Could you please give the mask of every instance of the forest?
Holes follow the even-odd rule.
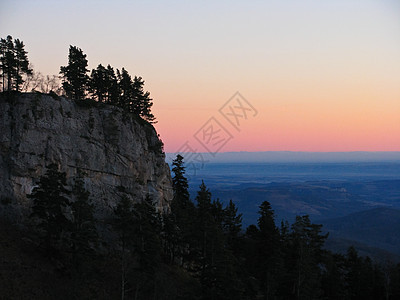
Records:
[[[14,265],[11,273],[2,272],[2,294],[24,298],[33,293],[40,298],[79,299],[293,299],[398,299],[400,295],[400,265],[388,264],[380,266],[367,257],[360,257],[354,248],[350,247],[345,255],[330,252],[323,247],[327,236],[321,233],[321,225],[311,223],[308,216],[298,216],[293,224],[284,223],[275,224],[273,209],[266,200],[259,207],[259,216],[256,224],[243,228],[241,216],[232,200],[224,207],[218,199],[212,199],[212,195],[203,181],[193,202],[189,196],[183,156],[178,155],[172,164],[174,196],[168,213],[158,212],[150,196],[139,202],[133,203],[123,196],[111,214],[101,221],[95,217],[95,203],[84,187],[84,173],[79,171],[72,186],[66,185],[66,175],[53,164],[48,166],[46,174],[41,177],[38,185],[28,196],[33,202],[32,211],[25,231],[4,223],[2,235],[5,242],[11,243],[12,236],[19,236],[23,255],[21,265]],[[33,266],[33,259],[38,265]]]

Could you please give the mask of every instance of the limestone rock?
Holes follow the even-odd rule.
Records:
[[[0,94],[0,212],[13,211],[16,217],[23,217],[29,210],[31,204],[26,194],[30,193],[38,181],[39,177],[45,173],[47,164],[54,163],[58,164],[61,171],[66,172],[69,184],[79,168],[86,173],[85,178],[86,189],[90,192],[99,215],[107,215],[115,206],[122,195],[126,195],[134,201],[141,201],[148,193],[152,196],[159,210],[167,212],[172,196],[172,184],[169,167],[165,162],[165,155],[162,150],[162,144],[153,126],[139,118],[123,112],[120,108],[102,104],[86,105],[90,102],[75,102],[62,97],[56,98],[46,95],[32,93],[9,96]]]

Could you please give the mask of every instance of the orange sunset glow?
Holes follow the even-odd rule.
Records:
[[[78,45],[87,54],[90,69],[101,63],[126,68],[132,74],[142,76],[154,101],[153,112],[159,122],[155,125],[165,145],[165,152],[175,152],[188,140],[200,152],[207,151],[193,136],[211,117],[215,117],[233,137],[220,151],[400,151],[400,5],[398,1],[301,1],[291,2],[267,1],[246,3],[239,1],[216,1],[193,2],[173,1],[168,4],[157,1],[140,2],[118,1],[114,3],[89,1],[50,2],[46,1],[2,1],[0,13],[0,35],[10,34],[25,40],[31,63],[44,74],[58,74],[60,65],[65,65],[68,45]],[[256,117],[242,118],[239,132],[218,111],[237,91],[258,111]],[[60,12],[74,8],[76,14],[66,17]],[[107,13],[107,26],[100,18]]]

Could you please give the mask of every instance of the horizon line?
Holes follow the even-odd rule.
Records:
[[[281,152],[288,153],[399,153],[400,155],[400,150],[393,151],[380,151],[382,150],[374,151],[359,150],[347,151],[313,151],[291,150],[276,150],[254,151],[249,151],[244,150],[240,151],[223,151],[215,153],[214,155],[230,153],[277,153],[275,152],[283,153]],[[167,151],[164,153],[168,154],[189,153],[190,153],[212,154],[209,152],[178,152],[180,151],[172,152]]]

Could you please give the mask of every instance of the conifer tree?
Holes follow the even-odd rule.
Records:
[[[211,193],[202,181],[196,199],[197,203],[196,212],[197,210],[194,235],[198,242],[197,246],[198,252],[195,262],[197,266],[195,270],[199,275],[202,286],[203,299],[242,299],[242,292],[241,283],[238,276],[238,266],[231,250],[226,245],[226,237],[223,231],[223,226],[225,214],[220,200],[211,201]]]
[[[90,194],[84,187],[84,173],[78,169],[78,174],[75,180],[72,192],[75,199],[75,201],[71,203],[71,210],[73,217],[71,229],[71,245],[74,263],[78,265],[87,260],[89,256],[93,255],[98,239],[97,231],[95,225],[96,221],[94,217],[94,205],[91,203],[89,198]]]
[[[32,70],[29,66],[29,62],[25,48],[23,42],[18,39],[13,40],[13,39],[10,35],[5,39],[0,39],[0,66],[2,81],[3,91],[10,91],[14,90],[19,91],[24,81],[23,74],[28,75],[32,74]]]
[[[185,174],[184,157],[178,154],[172,163],[172,171],[174,175],[172,179],[173,187],[173,198],[171,204],[171,214],[165,218],[165,224],[164,222],[167,247],[167,251],[172,260],[176,258],[180,260],[183,265],[190,256],[190,251],[187,251],[187,246],[193,244],[193,217],[195,214],[195,207],[189,196],[188,187],[188,182]]]
[[[119,92],[118,82],[117,77],[114,70],[112,66],[108,65],[106,71],[106,85],[107,89],[106,102],[110,104],[116,105],[118,104]]]
[[[117,69],[118,86],[119,90],[119,94],[118,105],[126,111],[131,112],[131,105],[134,98],[133,83],[132,79],[130,75],[126,69],[122,68],[121,72]]]
[[[119,246],[121,263],[121,298],[124,299],[126,294],[127,287],[129,274],[128,273],[130,265],[132,261],[132,257],[131,256],[132,252],[133,240],[134,240],[133,236],[134,228],[133,229],[134,220],[133,205],[131,201],[125,196],[123,196],[118,203],[114,211],[114,218],[112,222],[112,226],[114,230],[118,235]]]
[[[235,251],[239,248],[239,235],[241,231],[242,225],[242,213],[238,214],[238,209],[235,205],[231,199],[228,204],[224,210],[223,228],[226,236],[227,244],[231,249]]]
[[[20,39],[15,39],[14,44],[15,42],[15,69],[16,67],[15,76],[15,83],[16,91],[19,91],[21,86],[22,85],[24,81],[22,77],[23,74],[30,75],[32,74],[32,69],[30,69],[29,65],[29,61],[27,55],[27,53],[24,48],[25,46],[22,41],[18,40]]]
[[[197,193],[196,200],[197,204],[196,209],[197,213],[196,217],[195,236],[198,243],[197,247],[199,252],[197,256],[197,263],[199,268],[200,278],[203,288],[203,298],[214,297],[216,293],[215,278],[214,270],[215,256],[214,256],[216,248],[214,242],[215,232],[213,232],[216,228],[213,219],[212,210],[211,193],[204,183],[203,180]]]
[[[297,216],[295,221],[292,225],[290,237],[291,257],[294,259],[290,263],[292,267],[292,282],[295,299],[300,299],[309,298],[311,299],[320,297],[322,292],[320,278],[321,275],[319,265],[322,261],[324,251],[323,246],[328,234],[323,235],[321,232],[322,225],[312,224],[309,218],[306,214],[305,216]]]
[[[70,193],[66,188],[66,174],[58,171],[57,165],[51,163],[47,168],[45,175],[41,177],[37,187],[34,188],[32,194],[26,196],[33,200],[32,212],[31,216],[37,220],[37,224],[39,231],[41,237],[47,250],[51,250],[57,247],[62,237],[63,232],[64,232],[71,227],[71,221],[65,216],[65,208],[71,203],[67,197]]]
[[[93,69],[90,76],[89,83],[89,89],[91,93],[96,100],[100,102],[104,102],[107,95],[108,89],[108,77],[107,70],[103,65],[99,64],[96,69]]]
[[[176,219],[177,225],[181,227],[187,224],[191,216],[194,211],[194,206],[189,197],[188,186],[188,182],[185,176],[185,172],[184,159],[179,153],[172,163],[172,171],[174,175],[172,179],[173,187],[173,199],[171,205],[171,209]]]
[[[9,34],[6,39],[0,39],[2,54],[0,59],[1,63],[2,75],[3,91],[11,91],[13,88],[13,79],[16,73],[15,66],[16,62],[15,61],[15,53],[13,41],[12,37]]]
[[[197,204],[196,209],[197,212],[196,217],[196,226],[195,224],[196,232],[196,239],[199,243],[198,246],[200,251],[199,255],[202,272],[204,272],[207,267],[208,263],[208,259],[209,241],[211,237],[210,233],[214,224],[213,223],[213,218],[211,212],[212,205],[211,200],[211,193],[204,183],[203,180],[197,193],[196,200]]]
[[[279,260],[279,252],[280,246],[279,242],[280,240],[279,231],[275,224],[274,213],[270,204],[268,201],[264,201],[259,208],[258,228],[257,243],[257,254],[259,261],[256,270],[263,294],[266,299],[272,297],[276,294],[277,284],[276,279],[278,270],[277,269],[277,263]]]
[[[1,79],[2,91],[4,91],[7,89],[5,88],[6,82],[6,72],[7,74],[6,68],[7,70],[6,63],[6,51],[7,49],[6,44],[6,40],[2,38],[0,40],[0,69],[1,75],[0,73]]]
[[[135,257],[138,263],[138,273],[135,280],[136,295],[140,292],[144,293],[146,295],[152,294],[154,298],[157,289],[156,284],[155,275],[160,266],[161,260],[161,242],[160,238],[161,226],[161,219],[157,211],[149,194],[143,201],[134,204],[133,234],[134,242],[134,249]]]
[[[148,194],[143,201],[134,204],[134,220],[133,224],[136,243],[135,248],[139,258],[140,264],[142,269],[148,271],[152,268],[153,272],[160,260],[160,254],[161,246],[159,237],[161,229],[161,220],[159,214],[158,214],[151,198]]]
[[[150,97],[150,93],[144,91],[144,82],[142,78],[135,76],[132,81],[132,78],[126,69],[122,68],[121,72],[117,69],[118,86],[119,98],[118,102],[118,106],[122,107],[125,111],[130,112],[140,117],[149,122],[154,122],[155,118],[151,112],[151,108],[153,104]]]
[[[131,104],[131,111],[135,114],[140,116],[149,122],[154,122],[155,118],[151,112],[151,108],[153,104],[150,97],[150,93],[144,90],[144,82],[142,78],[135,76],[133,82],[133,98]]]
[[[87,74],[89,70],[87,69],[88,63],[86,56],[80,48],[71,45],[69,49],[68,62],[68,66],[60,66],[60,73],[62,76],[63,81],[62,84],[67,96],[74,100],[79,100],[84,99],[88,86],[88,82],[89,78]]]

